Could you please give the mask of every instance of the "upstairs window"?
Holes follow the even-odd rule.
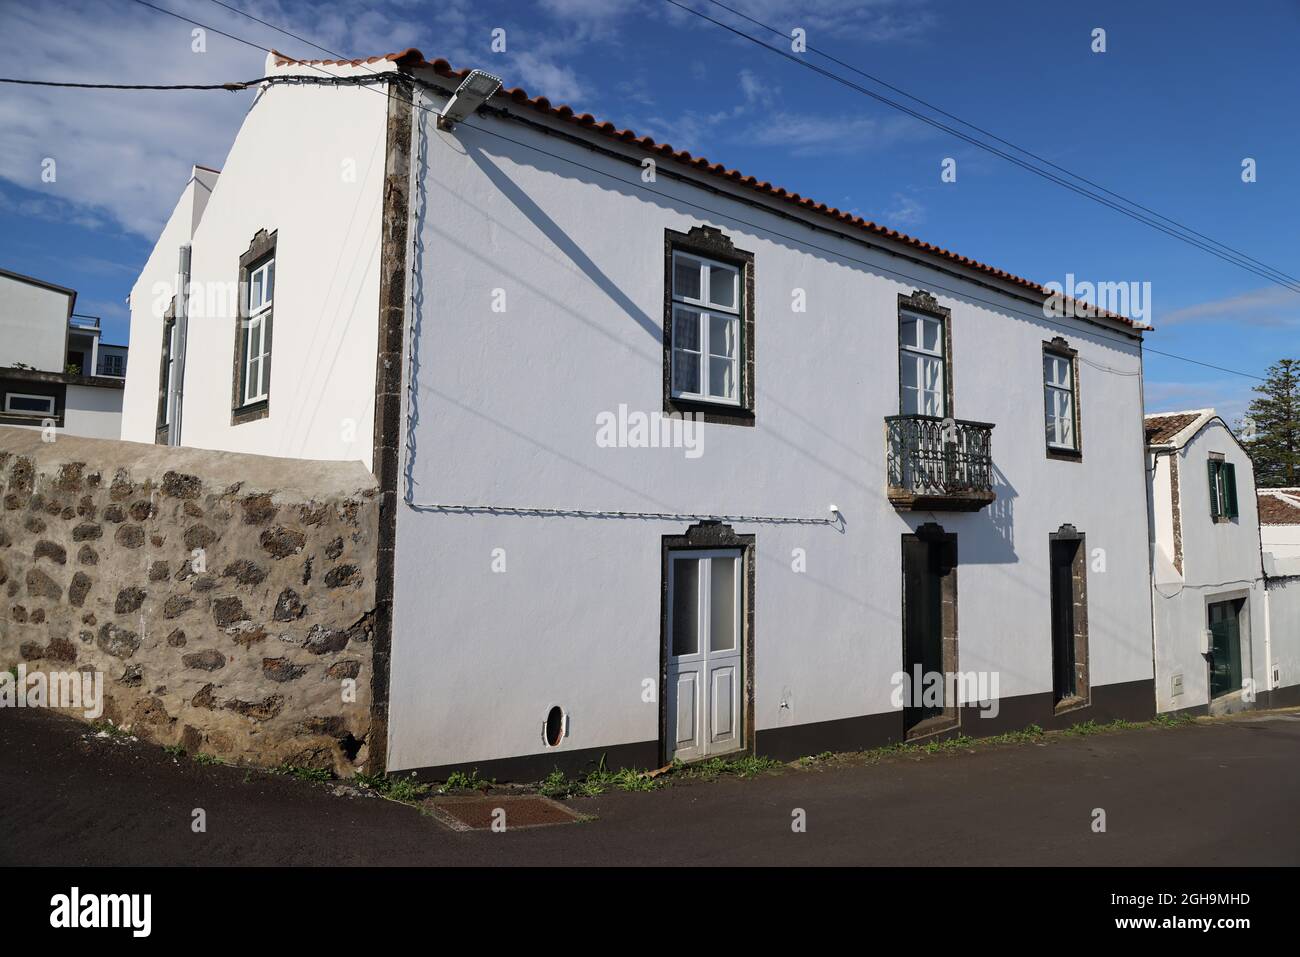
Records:
[[[239,262],[240,296],[238,314],[236,319],[231,424],[236,425],[268,416],[274,317],[274,298],[276,282],[276,234],[261,230],[256,234]]]
[[[1075,451],[1078,447],[1076,431],[1076,403],[1073,362],[1072,357],[1045,352],[1043,358],[1046,422],[1046,438],[1049,449]]]
[[[1235,466],[1220,458],[1211,457],[1207,462],[1208,472],[1211,517],[1216,521],[1229,521],[1239,517],[1235,471]]]
[[[270,362],[270,319],[273,299],[275,268],[275,260],[270,258],[251,271],[249,276],[244,349],[244,386],[243,403],[248,404],[264,400],[268,397]]]
[[[899,347],[900,411],[902,415],[921,415],[942,417],[947,416],[945,382],[945,337],[944,322],[939,318],[902,310],[899,319]]]
[[[672,284],[672,393],[674,398],[740,405],[741,271],[736,266],[677,251],[673,255]]]

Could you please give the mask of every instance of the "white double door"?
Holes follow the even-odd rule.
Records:
[[[742,553],[738,550],[688,550],[669,553],[666,715],[668,758],[688,761],[741,749],[744,742],[742,726]]]

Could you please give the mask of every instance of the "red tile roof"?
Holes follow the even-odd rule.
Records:
[[[1284,524],[1300,524],[1300,508],[1287,500],[1272,494],[1267,490],[1260,490],[1257,495],[1259,518],[1261,524],[1277,525]]]
[[[649,136],[640,136],[630,129],[619,129],[615,124],[600,120],[588,113],[579,114],[567,105],[554,106],[546,96],[531,96],[522,87],[514,87],[498,93],[546,114],[694,167],[698,170],[734,182],[770,196],[863,230],[913,247],[929,254],[989,275],[1047,297],[1054,294],[1042,285],[926,242],[771,184],[683,150],[675,150],[669,143],[658,143]],[[297,60],[273,50],[277,65],[359,66],[386,61],[405,68],[429,68],[443,77],[459,80],[471,73],[469,69],[455,70],[444,57],[428,61],[417,48],[409,48],[399,52],[353,60]],[[1117,321],[1144,332],[1153,330],[1125,316],[1098,309],[1094,314]]]
[[[1160,445],[1168,443],[1176,435],[1202,415],[1198,412],[1161,415],[1149,415],[1144,418],[1146,441],[1148,445]]]

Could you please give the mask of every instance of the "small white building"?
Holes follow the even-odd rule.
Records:
[[[1264,578],[1253,468],[1248,454],[1226,423],[1211,409],[1146,416],[1146,423],[1157,709],[1217,713],[1255,706],[1261,694],[1271,689]]]
[[[1153,714],[1150,577],[1143,521],[1142,327],[1121,316],[1055,312],[1049,289],[556,104],[413,51],[349,62],[268,59],[266,74],[297,81],[261,89],[218,177],[194,175],[132,295],[132,349],[159,362],[136,361],[127,382],[125,438],[290,456],[363,460],[377,475],[383,499],[376,643],[376,715],[387,723],[385,767],[437,775],[462,766],[505,779],[592,764],[646,766],[744,752],[784,757],[917,738]]]
[[[1273,708],[1300,705],[1300,487],[1258,489],[1258,507],[1266,584],[1271,692],[1268,702]]]
[[[120,438],[123,389],[126,373],[127,346],[102,343],[100,318],[74,314],[77,291],[39,279],[6,270],[0,271],[0,425],[33,428],[53,428],[59,432],[95,438]]]

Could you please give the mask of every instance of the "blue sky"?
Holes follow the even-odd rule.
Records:
[[[497,72],[527,89],[1036,281],[1151,282],[1150,347],[1258,375],[1280,357],[1300,354],[1300,296],[1054,185],[656,0],[543,0],[524,2],[227,2],[333,50],[361,56],[416,46],[427,55]],[[1285,271],[1300,275],[1300,125],[1295,122],[1300,76],[1294,65],[1300,3],[1290,0],[1234,5],[1204,2],[1099,3],[725,0],[781,30],[802,26],[810,44],[1071,170]],[[0,95],[0,266],[79,289],[78,311],[103,316],[109,342],[127,340],[125,297],[193,163],[221,167],[251,93],[113,93],[5,87]],[[263,54],[213,33],[203,54],[191,50],[191,27],[128,0],[75,0],[28,5],[0,0],[0,53],[4,75],[92,82],[212,82],[261,76]],[[1249,402],[1252,380],[1147,353],[1147,401],[1151,412],[1213,405],[1233,421]],[[305,58],[324,54],[206,0],[153,0],[163,6],[238,36]],[[1242,183],[1240,164],[1248,156],[1257,162],[1257,182]],[[957,182],[941,182],[941,163],[951,156],[957,163]],[[490,51],[492,29],[506,29],[506,54]],[[706,0],[682,1],[741,26]],[[1092,30],[1106,29],[1106,53],[1092,53]],[[58,163],[55,183],[39,179],[46,156]]]

